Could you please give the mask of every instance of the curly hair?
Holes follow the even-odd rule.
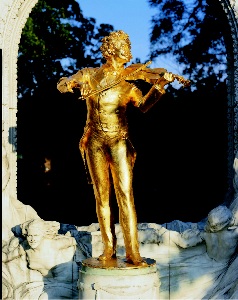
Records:
[[[100,49],[104,58],[106,59],[114,55],[115,55],[115,50],[117,47],[117,45],[118,41],[123,40],[125,40],[127,44],[131,47],[131,43],[129,37],[130,36],[123,31],[121,30],[117,31],[114,31],[112,32],[107,36],[101,39],[102,43]]]
[[[29,228],[35,228],[41,232],[45,237],[49,237],[51,238],[57,235],[58,231],[60,228],[60,223],[55,221],[45,221],[39,218],[40,219],[32,219],[22,224],[21,225],[22,232],[23,236],[27,236]]]
[[[210,211],[207,218],[207,222],[205,228],[208,231],[219,231],[226,227],[227,226],[233,226],[234,222],[234,217],[230,209],[223,205],[221,205],[215,208]]]

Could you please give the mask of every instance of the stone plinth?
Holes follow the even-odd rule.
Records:
[[[78,283],[79,293],[79,299],[96,299],[100,300],[105,299],[118,299],[122,300],[127,299],[133,299],[137,300],[142,299],[159,299],[159,281],[156,266],[156,261],[149,258],[144,258],[149,266],[137,266],[127,263],[124,257],[118,257],[107,262],[100,261],[96,258],[90,258],[83,261]]]

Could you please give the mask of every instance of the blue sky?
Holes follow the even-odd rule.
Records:
[[[155,9],[150,7],[147,0],[77,0],[85,17],[91,17],[95,18],[98,25],[101,23],[105,23],[113,25],[115,30],[124,30],[130,37],[132,48],[132,52],[133,58],[139,57],[142,62],[150,60],[148,58],[150,44],[149,37],[151,25],[150,21],[152,16],[155,12]],[[156,60],[149,66],[154,67],[162,67],[173,73],[180,74],[181,67],[173,61],[171,57],[169,58],[164,57]]]

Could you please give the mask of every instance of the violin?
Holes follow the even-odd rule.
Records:
[[[156,84],[158,84],[161,79],[163,76],[167,71],[166,69],[162,68],[156,68],[150,69],[152,68],[146,68],[146,67],[153,62],[149,61],[145,64],[133,64],[129,66],[125,69],[126,74],[124,79],[129,80],[136,80],[141,79],[149,83]],[[190,80],[185,79],[184,77],[176,74],[172,74],[174,79],[178,80],[185,87],[190,85]]]
[[[89,94],[86,97],[87,98],[91,96],[99,93],[109,89],[115,86],[124,80],[131,81],[140,80],[138,79],[143,80],[149,83],[152,83],[153,85],[149,91],[144,97],[144,99],[149,97],[155,88],[158,83],[162,80],[163,76],[167,71],[166,69],[162,68],[147,68],[148,65],[152,63],[152,61],[148,61],[147,63],[143,64],[133,64],[125,68],[123,73],[121,77],[119,79],[108,85],[99,89],[93,91]],[[172,74],[174,79],[178,80],[184,87],[186,87],[190,85],[190,80],[186,79],[182,76],[176,74]],[[81,97],[78,99],[82,98],[86,98],[85,97]]]

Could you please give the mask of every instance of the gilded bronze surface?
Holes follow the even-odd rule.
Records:
[[[126,269],[139,268],[152,267],[156,266],[156,261],[153,259],[147,258],[143,258],[147,265],[141,265],[137,266],[131,263],[128,263],[125,257],[117,257],[109,260],[103,261],[101,261],[96,258],[89,258],[83,261],[82,263],[83,267],[97,268],[104,269],[121,269],[125,270]]]
[[[145,112],[153,106],[161,97],[165,93],[164,86],[176,79],[185,85],[189,83],[181,77],[168,72],[164,69],[160,68],[151,69],[147,67],[150,62],[146,64],[132,64],[125,68],[125,64],[132,59],[129,36],[121,30],[112,33],[102,39],[101,51],[107,62],[100,67],[96,68],[85,68],[68,78],[64,77],[59,80],[57,87],[60,92],[73,92],[75,88],[80,89],[82,98],[86,100],[87,110],[87,119],[84,133],[80,141],[80,149],[86,168],[89,172],[93,187],[96,200],[96,210],[104,247],[104,253],[99,257],[99,261],[110,263],[111,259],[116,257],[116,238],[110,203],[111,184],[113,183],[119,209],[119,220],[123,233],[125,245],[127,262],[139,266],[146,266],[147,262],[140,257],[137,230],[137,220],[132,187],[133,169],[136,153],[129,139],[126,112],[127,104],[131,103]],[[141,91],[131,81],[141,79],[154,85],[147,95],[143,96]],[[109,181],[112,176],[112,182]]]

